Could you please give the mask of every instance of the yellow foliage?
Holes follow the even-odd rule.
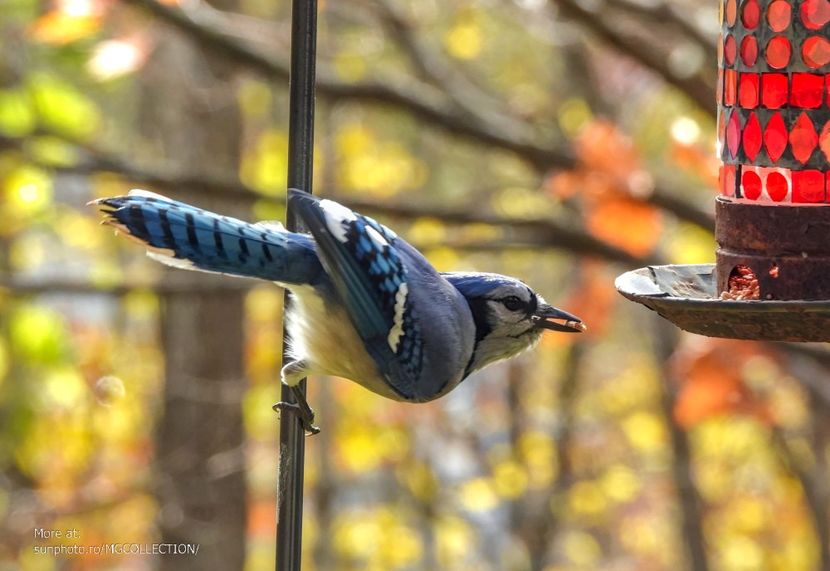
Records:
[[[750,538],[742,535],[730,535],[724,537],[722,536],[716,540],[719,545],[722,556],[721,560],[724,571],[759,571],[764,569],[764,553],[762,548],[754,541]]]
[[[591,481],[582,481],[575,484],[570,490],[568,496],[569,508],[572,513],[582,516],[595,516],[600,514],[607,509],[608,503],[604,494],[602,487],[595,482]]]
[[[3,181],[3,189],[4,199],[2,209],[4,216],[8,216],[21,222],[25,219],[45,210],[52,202],[52,182],[47,173],[40,169],[29,165],[21,165],[7,174]]]
[[[479,477],[468,481],[462,484],[459,490],[459,499],[463,507],[470,511],[488,511],[498,506],[499,500],[491,481],[483,477]]]
[[[27,142],[26,149],[36,162],[52,166],[71,166],[77,162],[77,149],[70,143],[57,137],[49,136],[40,136],[36,137],[31,137]]]
[[[50,241],[47,236],[41,233],[25,233],[14,239],[10,246],[9,258],[11,269],[21,272],[42,266],[47,260],[50,245]]]
[[[2,389],[3,383],[8,372],[10,367],[10,357],[8,347],[6,342],[0,337],[0,389]]]
[[[282,310],[284,293],[282,289],[274,287],[269,284],[253,288],[247,295],[245,301],[245,305],[246,317],[253,322],[258,323],[269,323],[276,324]]]
[[[500,213],[511,217],[536,219],[543,218],[553,212],[553,203],[543,194],[534,189],[515,187],[502,189],[492,200],[493,208]]]
[[[340,461],[346,469],[356,473],[362,473],[376,469],[385,461],[393,461],[404,457],[409,449],[409,442],[404,432],[390,427],[380,431],[374,426],[358,418],[350,417],[344,419],[338,425],[335,437]]]
[[[268,83],[254,79],[246,78],[240,82],[237,95],[241,112],[247,119],[252,120],[263,118],[268,116],[270,112],[272,104],[272,94],[271,87]]]
[[[496,464],[493,469],[493,483],[496,493],[500,496],[507,499],[515,499],[523,495],[528,485],[528,475],[526,470],[519,464],[513,460],[507,459]]]
[[[519,437],[518,447],[520,455],[527,467],[528,485],[534,489],[544,489],[553,483],[558,471],[555,443],[551,436],[541,431],[527,431]]]
[[[653,518],[645,517],[627,517],[624,522],[620,527],[620,540],[623,546],[631,552],[646,555],[653,554],[666,547],[666,539],[660,529],[661,524]]]
[[[100,15],[90,14],[82,14],[76,15],[65,11],[53,10],[44,14],[34,22],[29,31],[32,38],[38,42],[61,45],[89,37],[97,31],[101,23]]]
[[[240,178],[243,183],[269,195],[273,195],[285,192],[287,181],[287,160],[288,144],[287,133],[280,130],[271,129],[263,132],[252,148],[247,150],[242,156],[240,168]]]
[[[769,506],[766,499],[763,501],[756,497],[748,496],[739,496],[729,503],[731,504],[725,514],[725,521],[724,525],[740,533],[752,534],[762,531],[770,522],[770,517]]]
[[[446,225],[438,219],[432,218],[418,218],[410,227],[406,233],[408,241],[421,247],[428,247],[439,244],[446,239],[447,232]]]
[[[479,23],[473,14],[465,14],[446,32],[444,39],[444,44],[449,54],[456,58],[464,60],[469,60],[474,59],[479,56],[483,48],[484,42],[483,32]]]
[[[31,107],[28,95],[23,89],[0,89],[0,132],[13,137],[18,137],[30,134],[34,129],[36,125],[35,117]]]
[[[646,454],[654,454],[665,450],[667,440],[665,428],[662,419],[652,412],[640,411],[630,415],[622,421],[622,428],[627,438],[633,447]]]
[[[388,197],[404,190],[420,188],[425,182],[428,172],[426,165],[397,142],[379,140],[374,130],[358,123],[352,123],[341,128],[336,137],[336,146],[339,159],[337,178],[343,188],[368,192],[377,197]]]
[[[99,222],[95,219],[72,209],[61,209],[55,225],[55,229],[63,242],[75,248],[93,253],[104,246],[107,239],[107,232],[102,232]]]
[[[136,289],[131,291],[123,297],[124,310],[132,319],[145,320],[154,318],[158,315],[160,308],[158,296],[154,294],[151,290],[141,289]]]
[[[457,270],[460,258],[456,250],[448,247],[434,247],[436,248],[431,248],[425,253],[431,264],[439,271],[450,271]]]
[[[402,520],[398,511],[384,507],[372,509],[359,510],[338,514],[333,525],[334,548],[339,554],[353,561],[362,563],[361,568],[397,569],[411,565],[419,559],[423,551],[423,545],[416,531]]]
[[[558,121],[560,126],[565,134],[572,138],[576,137],[583,127],[584,127],[593,120],[593,115],[589,105],[584,99],[578,98],[572,98],[563,102],[558,109]]]
[[[66,334],[62,320],[58,315],[41,306],[27,305],[21,305],[10,315],[9,328],[11,347],[15,355],[19,357],[25,362],[35,363],[40,362],[53,362],[63,355],[65,348],[64,338]]]
[[[335,72],[341,79],[352,82],[360,80],[364,78],[367,72],[366,57],[358,53],[344,52],[341,51],[334,56],[333,61],[333,65]]]
[[[666,245],[665,249],[671,262],[677,264],[684,264],[707,263],[712,261],[714,257],[714,239],[711,233],[695,225],[688,223],[678,223],[677,228],[666,235]]]
[[[655,367],[652,362],[633,356],[617,375],[605,382],[599,390],[592,395],[594,404],[611,415],[621,415],[650,402],[657,397],[656,391],[659,381]]]
[[[271,407],[276,402],[280,400],[280,392],[279,385],[276,381],[272,383],[259,383],[252,386],[245,392],[243,399],[243,417],[247,433],[254,439],[266,441],[273,437],[275,422],[275,414]]]
[[[631,468],[621,464],[614,464],[603,474],[600,481],[600,485],[606,497],[614,501],[622,503],[628,502],[636,498],[641,488],[641,480]]]
[[[100,119],[98,110],[92,101],[80,91],[70,84],[52,75],[41,73],[29,77],[28,84],[29,90],[39,122],[62,134],[84,140],[88,139],[98,128]]]
[[[562,539],[562,549],[566,557],[572,562],[577,565],[587,567],[594,567],[602,555],[601,548],[598,542],[591,534],[580,531],[569,531]]]
[[[437,542],[437,559],[442,568],[449,569],[457,568],[470,553],[474,543],[474,533],[463,519],[451,516],[439,517],[435,524],[435,534]]]
[[[54,410],[59,408],[75,410],[80,409],[89,402],[90,393],[83,378],[76,369],[69,367],[60,367],[45,374],[38,392],[43,404],[43,408]]]
[[[414,462],[403,465],[399,470],[398,475],[399,479],[403,482],[414,496],[420,500],[425,502],[434,501],[439,489],[439,482],[434,473],[427,464],[420,462]]]

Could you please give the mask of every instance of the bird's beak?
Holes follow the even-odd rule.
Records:
[[[573,333],[583,332],[587,329],[586,325],[577,317],[550,305],[544,304],[539,306],[536,312],[531,318],[537,328],[548,329],[548,330]]]

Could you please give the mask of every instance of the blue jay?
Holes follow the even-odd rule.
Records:
[[[309,373],[345,377],[384,397],[407,402],[427,402],[448,393],[471,373],[497,361],[512,357],[537,343],[543,331],[580,332],[586,328],[579,318],[552,306],[519,280],[494,273],[438,273],[417,250],[387,227],[336,202],[290,189],[289,205],[311,234],[291,233],[275,222],[248,223],[216,214],[147,191],[133,190],[127,195],[93,201],[106,217],[103,221],[146,247],[150,256],[163,263],[182,268],[257,278],[275,282],[289,290],[293,298],[287,318],[291,359],[281,370],[282,382],[294,389],[303,428],[314,432],[313,413],[295,386]]]

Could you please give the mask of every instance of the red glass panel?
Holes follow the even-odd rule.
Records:
[[[786,67],[790,61],[792,50],[789,40],[783,36],[775,36],[767,43],[765,51],[765,57],[768,64],[772,67],[778,69],[782,69]]]
[[[754,161],[762,145],[762,132],[760,123],[755,113],[751,113],[745,124],[742,138],[744,151],[747,157],[750,161]]]
[[[760,20],[760,8],[757,0],[747,0],[744,4],[742,10],[742,22],[747,29],[752,29],[756,28]]]
[[[821,36],[810,36],[802,43],[802,58],[805,64],[812,69],[820,68],[830,62],[830,41]]]
[[[766,186],[767,194],[774,202],[779,202],[787,196],[788,190],[788,182],[786,177],[779,172],[773,172],[768,174],[766,181]]]
[[[819,139],[819,146],[827,160],[830,161],[830,120],[824,126],[820,134]]]
[[[737,97],[737,83],[738,73],[732,69],[725,70],[724,91],[724,104],[727,106],[731,106],[735,105]]]
[[[718,123],[718,154],[722,149],[725,143],[726,127],[726,118],[725,113],[722,109],[719,114]]]
[[[718,77],[716,87],[716,101],[717,105],[721,105],[723,102],[723,88],[724,76],[722,68],[718,68]]]
[[[756,38],[752,34],[744,37],[741,43],[740,52],[741,59],[746,66],[752,66],[756,64],[758,53],[758,46]]]
[[[753,109],[757,107],[759,102],[759,74],[749,73],[741,73],[739,80],[739,92],[738,101],[741,108]],[[821,97],[821,91],[819,91],[819,100]]]
[[[737,110],[733,110],[727,125],[726,132],[726,144],[732,158],[736,158],[740,146],[741,132],[740,118]]]
[[[764,131],[764,147],[769,157],[772,162],[777,162],[780,158],[787,146],[788,134],[786,126],[780,113],[776,112],[772,116],[768,122]]]
[[[785,30],[789,27],[791,20],[791,6],[788,0],[776,0],[770,4],[767,11],[767,21],[770,28],[775,32],[781,32]]]
[[[771,109],[777,109],[783,106],[788,100],[788,79],[787,74],[771,73],[762,74],[761,83],[762,87],[761,92],[761,100],[763,107]]]
[[[824,98],[825,83],[824,76],[806,73],[792,73],[792,87],[790,95],[790,103],[793,107],[814,109],[821,106]]]
[[[737,44],[734,36],[730,34],[726,38],[724,42],[724,61],[726,65],[730,66],[734,64],[736,56],[737,50]]]
[[[830,21],[830,2],[827,0],[805,0],[801,6],[800,11],[802,21],[807,28],[813,30],[817,30],[821,28]]]
[[[736,178],[736,166],[734,165],[724,164],[720,171],[721,193],[727,196],[735,196]]]
[[[792,198],[793,202],[807,203],[824,202],[825,198],[825,190],[826,182],[824,173],[817,170],[791,171],[793,189]]]
[[[809,160],[818,143],[818,136],[810,118],[806,113],[802,113],[796,121],[790,133],[789,140],[793,155],[798,161],[804,164]]]
[[[762,189],[762,180],[756,172],[749,170],[744,170],[742,177],[742,193],[743,197],[753,200],[756,200],[760,197]]]
[[[737,0],[727,0],[726,9],[726,21],[728,26],[731,27],[735,25],[737,14]]]

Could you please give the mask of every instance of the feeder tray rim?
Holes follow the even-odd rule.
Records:
[[[616,289],[626,298],[647,307],[686,331],[707,336],[751,340],[809,342],[830,342],[830,300],[722,300],[715,297],[715,264],[691,265],[653,265],[630,271],[618,276],[615,282]]]
[[[812,309],[818,311],[830,309],[830,299],[826,300],[724,300],[714,296],[714,287],[709,297],[677,295],[677,291],[653,291],[658,285],[654,280],[658,271],[668,270],[682,273],[697,274],[703,278],[714,274],[714,264],[668,264],[666,265],[650,265],[634,270],[629,271],[617,277],[615,281],[615,287],[619,292],[627,297],[632,296],[639,298],[658,299],[679,305],[716,306],[725,310],[741,310],[751,307],[759,309],[763,306],[763,311],[791,311],[795,308]],[[634,287],[638,285],[645,285],[650,286],[651,291],[637,291]],[[651,281],[642,273],[647,270],[651,275]]]

